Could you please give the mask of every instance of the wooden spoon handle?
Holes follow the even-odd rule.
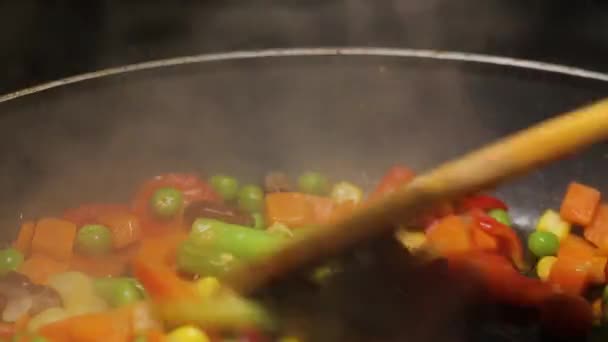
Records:
[[[397,224],[411,220],[422,209],[447,199],[452,199],[493,186],[604,139],[608,138],[608,99],[587,107],[547,120],[502,139],[453,161],[448,162],[427,173],[420,175],[405,187],[386,197],[356,212],[353,216],[314,231],[310,234],[295,240],[273,256],[245,266],[235,270],[225,278],[225,283],[237,291],[247,293],[257,289],[272,280],[299,268],[336,254],[363,241],[394,230]]]

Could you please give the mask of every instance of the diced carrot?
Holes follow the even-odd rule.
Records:
[[[8,340],[11,340],[15,334],[16,333],[15,324],[13,323],[1,322],[0,320],[0,338]]]
[[[351,201],[347,201],[339,204],[334,204],[333,209],[328,220],[328,223],[337,221],[346,218],[350,216],[354,213],[357,208],[357,204]]]
[[[112,341],[120,342],[124,341],[128,341],[131,335],[129,317],[124,315],[119,315],[124,310],[114,310],[109,312],[79,316],[74,317],[73,320],[70,335],[74,341],[89,341],[93,342]]]
[[[600,192],[593,188],[573,181],[569,186],[560,208],[560,214],[562,218],[569,222],[583,226],[590,225],[600,201]]]
[[[131,330],[130,317],[128,311],[118,309],[100,313],[88,314],[76,316],[43,326],[39,331],[41,335],[53,341],[68,342],[68,341],[91,342],[128,342],[132,334]]]
[[[46,218],[38,221],[32,241],[31,253],[44,254],[61,261],[68,261],[71,257],[77,228],[75,224],[69,221],[53,218]]]
[[[99,218],[99,222],[107,227],[111,230],[113,247],[117,249],[123,248],[139,241],[142,237],[142,230],[137,216],[129,213],[113,213],[115,214],[104,215]]]
[[[589,260],[593,257],[597,255],[597,249],[592,245],[586,241],[582,238],[578,236],[570,234],[560,242],[558,254],[558,258],[563,257],[576,258],[580,259]]]
[[[288,226],[294,228],[310,225],[319,225],[326,224],[341,217],[352,214],[356,205],[351,202],[336,204],[331,198],[311,195],[294,192],[279,192],[266,195],[266,214],[270,224],[279,222]]]
[[[31,317],[26,312],[26,314],[19,318],[15,323],[15,330],[18,331],[22,331],[26,328],[28,323],[29,323]]]
[[[589,283],[589,278],[587,265],[581,263],[580,259],[565,257],[558,257],[558,258],[553,265],[550,272],[548,281],[557,286],[562,291],[568,294],[577,295],[581,295]]]
[[[325,224],[331,219],[335,206],[335,202],[331,198],[311,195],[306,195],[306,199],[309,203],[313,210],[313,218],[314,224]]]
[[[21,273],[25,275],[33,282],[39,284],[44,284],[51,275],[68,271],[69,265],[65,262],[58,261],[45,255],[34,254],[25,260],[18,270]]]
[[[473,246],[471,234],[471,224],[468,224],[461,216],[453,215],[449,215],[442,219],[427,231],[427,240],[430,246],[443,255],[447,255],[460,253],[470,251]]]
[[[472,231],[472,235],[473,243],[476,249],[482,251],[496,252],[499,248],[499,245],[497,239],[484,231],[475,227]]]
[[[288,192],[278,192],[276,193],[271,193],[266,195],[265,202],[266,214],[270,225],[279,222],[291,227],[296,227],[315,224],[315,209],[311,203],[307,195],[302,193]]]
[[[128,269],[129,262],[136,251],[135,247],[119,251],[109,255],[99,256],[87,256],[76,254],[73,256],[70,262],[70,270],[82,272],[94,277],[117,276],[123,275]]]
[[[602,204],[598,209],[594,218],[590,225],[585,228],[584,233],[585,238],[589,241],[595,244],[599,249],[601,254],[608,256],[608,204]]]
[[[166,341],[166,339],[164,333],[161,331],[155,330],[151,330],[153,331],[150,331],[145,334],[147,342],[162,342]]]
[[[599,256],[600,257],[593,257],[590,262],[589,267],[589,279],[591,283],[596,284],[604,284],[606,281],[606,267],[608,263],[608,258]]]
[[[14,243],[14,247],[18,250],[25,256],[29,255],[35,230],[35,222],[24,222],[21,226],[16,240]]]
[[[80,227],[86,224],[99,224],[99,217],[112,214],[125,213],[129,213],[130,210],[128,205],[120,204],[111,204],[92,203],[88,204],[84,204],[76,208],[72,208],[65,211],[62,218],[69,221]]]

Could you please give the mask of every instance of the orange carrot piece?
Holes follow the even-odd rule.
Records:
[[[450,255],[470,251],[473,246],[471,234],[471,225],[466,222],[461,216],[453,215],[449,215],[442,219],[435,225],[427,230],[427,240],[430,246],[443,255]]]
[[[350,216],[354,213],[357,208],[357,204],[351,201],[347,201],[339,204],[334,204],[332,211],[329,218],[328,217],[327,223],[334,222],[339,220]]]
[[[598,254],[596,248],[582,238],[578,236],[570,234],[561,241],[557,257],[565,257],[589,260]]]
[[[328,223],[331,219],[335,208],[335,202],[331,198],[311,195],[306,195],[305,197],[308,202],[313,209],[313,218],[314,224],[324,224]]]
[[[95,277],[118,276],[125,274],[128,269],[129,262],[136,252],[136,248],[129,248],[109,255],[99,256],[86,256],[75,254],[70,261],[70,270],[82,272]]]
[[[608,204],[602,204],[598,209],[594,218],[590,225],[585,228],[584,233],[585,238],[589,241],[595,244],[599,249],[601,254],[608,256]]]
[[[166,339],[164,333],[161,331],[153,330],[151,331],[150,331],[145,334],[147,342],[162,342],[166,341]]]
[[[113,247],[116,249],[120,249],[128,246],[141,240],[142,236],[142,230],[137,216],[127,213],[115,213],[113,214],[105,215],[99,218],[99,222],[107,227],[111,230]]]
[[[32,241],[32,253],[44,254],[61,261],[68,261],[71,257],[77,228],[75,224],[66,220],[51,218],[46,218],[38,221]]]
[[[130,316],[128,311],[119,309],[106,312],[82,315],[76,316],[43,326],[39,331],[41,335],[53,341],[62,341],[97,342],[128,342],[132,333]]]
[[[45,284],[49,276],[67,271],[69,267],[67,263],[56,260],[45,255],[34,254],[24,261],[18,270],[21,273],[25,275],[33,282],[39,284]]]
[[[21,226],[16,240],[14,243],[14,247],[18,250],[25,256],[29,255],[35,230],[35,222],[24,222]]]
[[[580,259],[565,257],[559,257],[552,266],[548,281],[552,284],[556,285],[562,291],[568,294],[579,295],[583,292],[589,283],[589,279],[588,268],[583,264],[582,266]]]
[[[600,201],[600,192],[593,188],[573,181],[569,186],[560,208],[560,214],[562,218],[569,222],[583,226],[590,225]]]
[[[267,193],[265,200],[266,215],[271,225],[278,222],[285,224],[290,227],[296,227],[315,224],[315,209],[311,203],[307,195],[302,193],[289,192]],[[321,211],[321,208],[316,209]]]
[[[589,279],[591,283],[596,284],[604,284],[606,281],[606,267],[608,263],[608,257],[593,257],[589,264]]]
[[[31,317],[26,312],[26,314],[19,318],[15,323],[15,330],[17,331],[21,331],[25,330],[26,327],[29,322]]]

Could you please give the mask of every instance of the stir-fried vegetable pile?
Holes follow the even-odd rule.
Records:
[[[293,183],[285,173],[273,172],[264,177],[263,185],[242,184],[229,175],[214,175],[208,182],[192,174],[166,174],[149,179],[141,185],[129,204],[86,204],[67,210],[62,214],[23,223],[12,246],[0,252],[0,338],[9,341],[170,341],[190,342],[239,340],[256,341],[299,341],[283,332],[274,317],[260,304],[238,296],[222,284],[222,276],[235,267],[275,253],[295,236],[351,214],[356,209],[389,194],[413,179],[414,173],[406,167],[396,166],[390,169],[373,192],[366,199],[360,187],[346,181],[332,183],[319,172],[304,172]],[[549,210],[540,217],[535,231],[527,237],[527,249],[537,257],[536,278],[523,275],[530,267],[526,262],[524,245],[512,228],[507,206],[497,198],[479,194],[440,205],[401,227],[395,235],[409,251],[445,258],[452,269],[475,268],[495,301],[512,305],[534,307],[546,311],[556,294],[567,294],[569,298],[583,298],[589,289],[605,284],[608,249],[608,206],[600,204],[600,192],[585,185],[571,183],[559,212]],[[597,323],[603,322],[604,296],[598,295],[589,302],[572,300],[568,303],[578,317],[586,315]],[[310,279],[319,286],[333,273],[333,267],[321,267],[312,273]],[[572,225],[582,228],[577,235]]]

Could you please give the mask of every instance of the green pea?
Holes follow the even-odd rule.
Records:
[[[105,300],[113,307],[118,307],[127,305],[141,300],[143,297],[140,291],[137,287],[132,278],[100,278],[95,280],[94,287],[97,294]]]
[[[262,212],[264,205],[264,193],[262,189],[258,186],[254,185],[244,185],[238,193],[238,204],[239,208],[245,211],[252,213],[257,212]]]
[[[147,337],[144,335],[140,335],[136,337],[133,341],[134,342],[147,342]]]
[[[76,245],[79,251],[85,254],[92,255],[101,255],[110,251],[112,247],[112,236],[110,231],[106,226],[95,224],[87,225],[80,228],[77,234],[76,241]]]
[[[311,194],[316,195],[326,195],[329,190],[329,183],[326,177],[321,174],[317,172],[304,172],[298,179],[298,187],[300,191]]]
[[[24,257],[21,252],[14,248],[7,248],[0,251],[0,274],[4,274],[10,271],[16,270],[24,261]]]
[[[182,192],[177,189],[169,187],[157,189],[153,195],[150,201],[150,205],[153,211],[157,216],[161,218],[168,219],[174,217],[180,210],[183,204],[183,196]]]
[[[254,222],[253,228],[256,229],[263,229],[266,227],[265,224],[265,219],[263,214],[258,212],[252,213],[252,215]]]
[[[211,184],[215,191],[226,201],[230,201],[234,200],[237,196],[238,191],[239,187],[239,183],[236,178],[225,175],[219,174],[211,177]]]
[[[494,210],[490,210],[488,214],[497,221],[508,226],[511,226],[511,220],[509,216],[508,212],[502,209],[492,209]]]
[[[559,239],[554,233],[542,231],[536,231],[529,235],[528,240],[528,247],[531,252],[535,255],[540,258],[541,257],[554,255],[557,253],[559,246]]]
[[[608,286],[607,284],[604,288],[603,292],[602,299],[604,303],[604,304],[608,305]]]

